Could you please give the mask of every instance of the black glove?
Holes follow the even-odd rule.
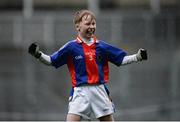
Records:
[[[138,61],[145,60],[147,60],[148,59],[147,52],[145,49],[140,48],[138,51],[137,55],[136,53],[137,59]]]
[[[33,43],[29,46],[28,51],[31,55],[32,55],[37,58],[40,58],[41,54],[41,52],[39,50],[39,45],[38,47],[37,43]]]
[[[141,54],[142,60],[147,60],[148,56],[147,58],[147,52],[144,48],[142,51],[141,49]]]

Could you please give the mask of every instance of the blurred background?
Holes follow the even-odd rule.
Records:
[[[71,82],[69,73],[66,65],[58,69],[46,66],[42,64],[28,54],[27,50],[29,45],[33,42],[37,42],[40,46],[43,52],[49,55],[56,51],[68,41],[76,38],[76,32],[72,21],[75,11],[82,9],[87,9],[91,10],[96,14],[97,20],[97,30],[96,34],[98,39],[102,39],[111,44],[125,50],[130,54],[136,53],[140,47],[147,49],[149,54],[149,60],[143,62],[120,67],[110,64],[110,81],[108,85],[116,108],[115,120],[180,120],[180,41],[180,0],[0,0],[0,120],[65,120],[68,106],[68,98],[71,87]]]

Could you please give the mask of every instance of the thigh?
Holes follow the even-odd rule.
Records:
[[[78,87],[80,88],[74,88],[74,93],[72,99],[69,100],[69,104],[68,113],[70,117],[76,115],[80,116],[84,119],[90,119],[90,114],[91,112],[89,100],[88,101],[86,93],[83,87]]]
[[[114,121],[114,118],[112,114],[110,115],[108,115],[98,118],[100,121]]]
[[[108,94],[107,94],[105,89],[103,85],[99,85],[99,86],[93,88],[91,92],[91,105],[92,111],[93,111],[96,118],[98,118],[110,115],[114,113],[115,112],[114,105],[110,99],[109,98]]]
[[[67,121],[80,121],[81,120],[81,116],[74,114],[68,114],[66,120]]]

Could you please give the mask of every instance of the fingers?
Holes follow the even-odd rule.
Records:
[[[36,51],[37,45],[36,43],[32,43],[29,47],[28,52],[33,55],[35,55]]]
[[[147,50],[143,49],[140,49],[140,52],[142,60],[147,60],[148,58],[147,54]]]
[[[147,55],[147,51],[145,49],[141,48],[137,51],[139,52],[136,54],[137,58],[138,61],[147,60],[148,56]]]
[[[29,53],[37,58],[38,58],[42,55],[41,54],[39,50],[39,45],[38,47],[37,43],[33,43],[29,46],[28,51]]]

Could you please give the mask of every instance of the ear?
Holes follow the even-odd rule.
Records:
[[[80,31],[80,25],[78,24],[75,25],[77,31]]]

